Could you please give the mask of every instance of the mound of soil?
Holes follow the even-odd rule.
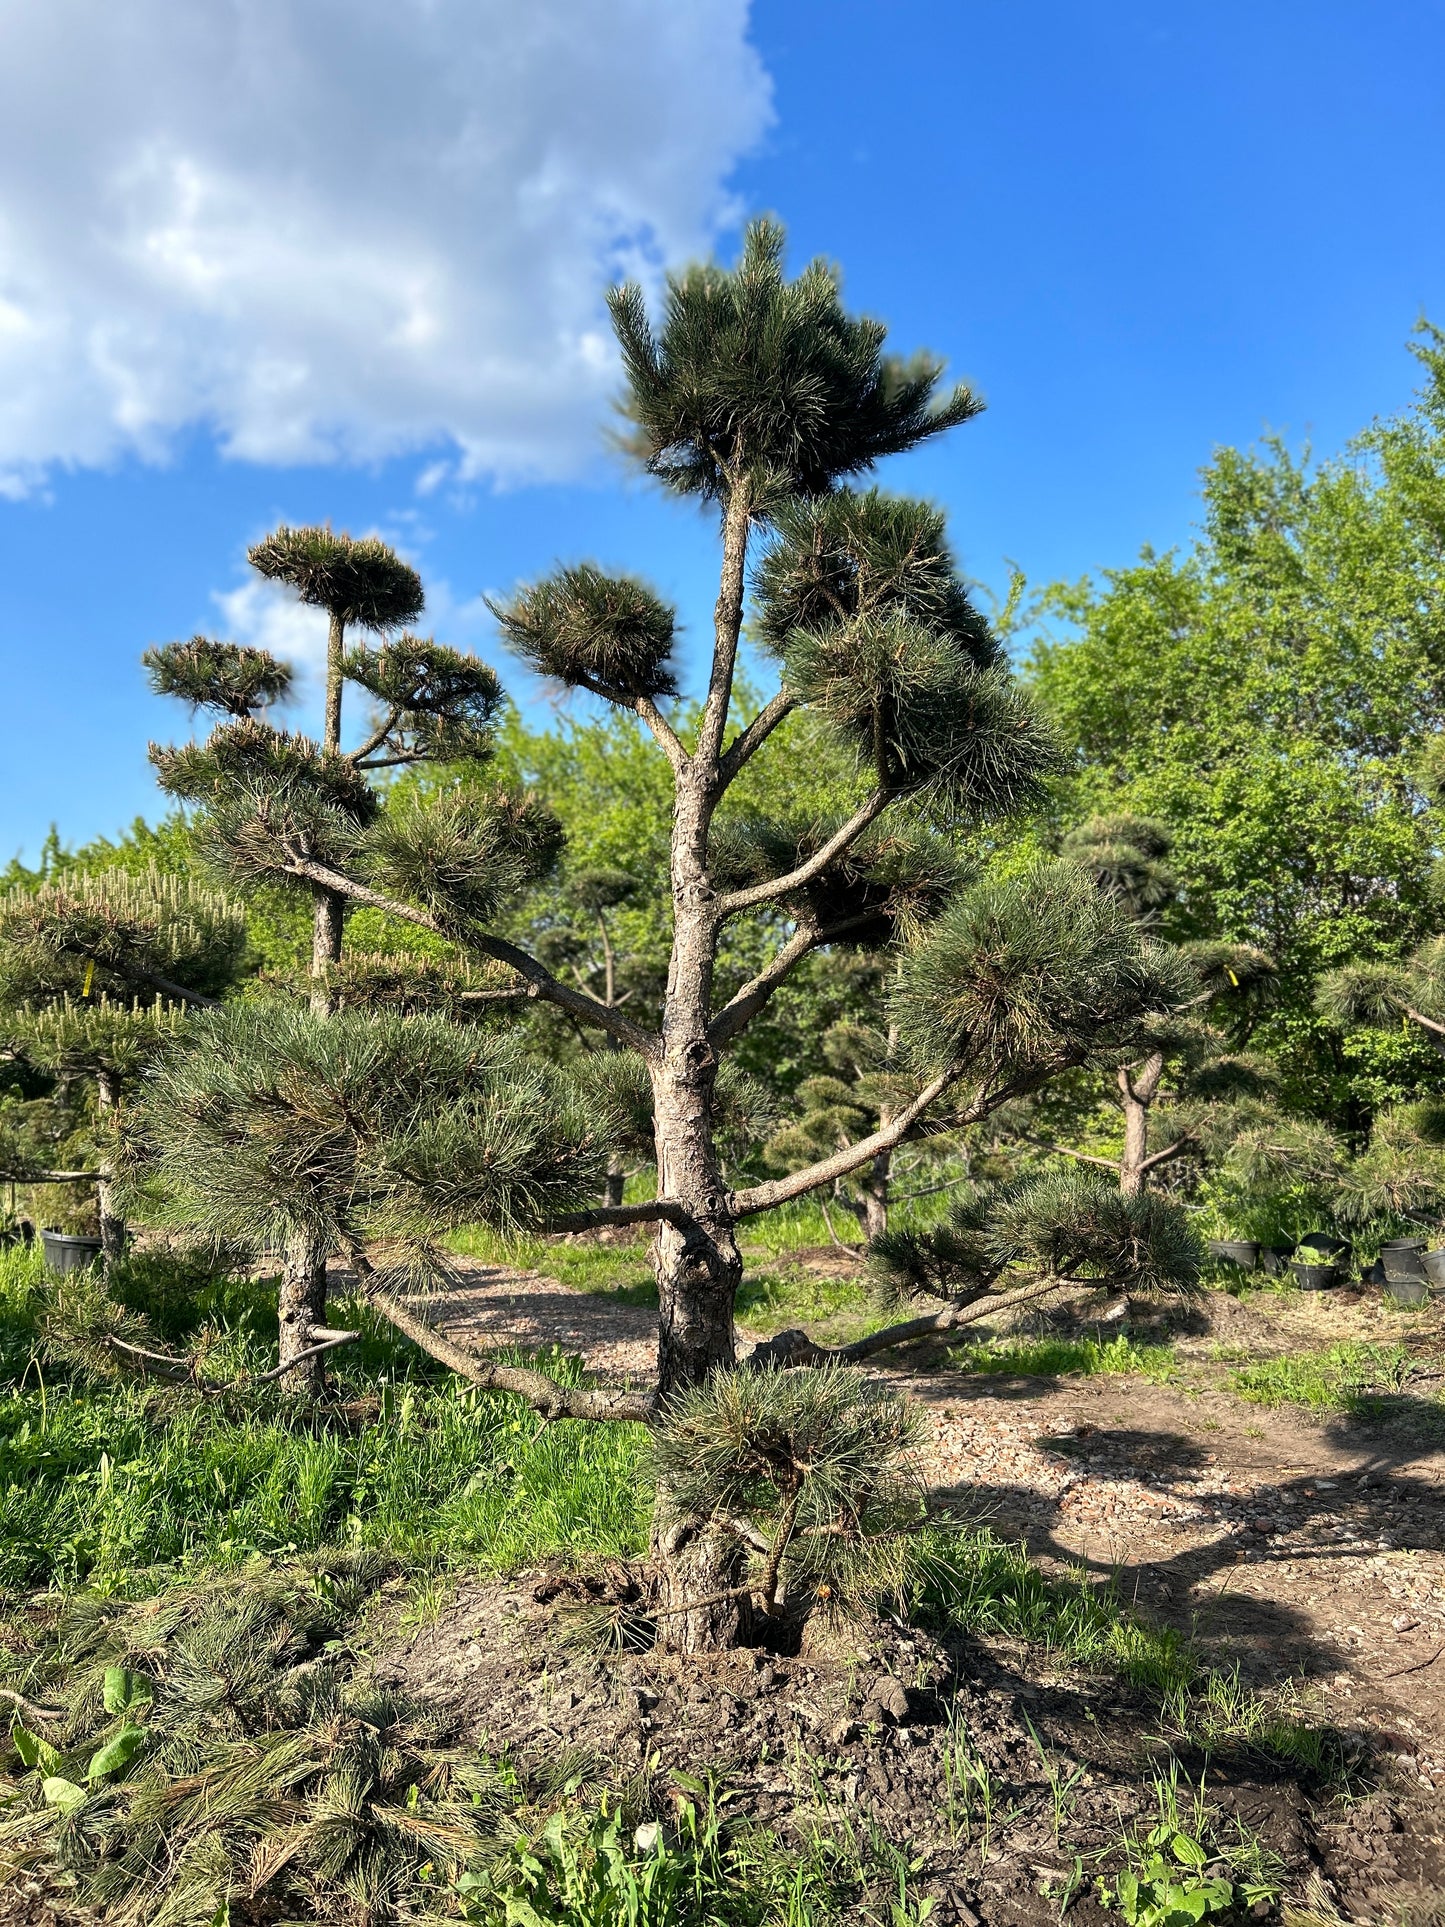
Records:
[[[1123,1834],[1143,1837],[1159,1817],[1153,1774],[1169,1761],[1147,1706],[1110,1679],[1038,1671],[1027,1649],[999,1641],[942,1641],[903,1625],[843,1623],[824,1630],[795,1658],[747,1648],[700,1661],[653,1652],[598,1652],[581,1628],[626,1593],[622,1579],[534,1573],[509,1583],[467,1585],[435,1623],[396,1640],[375,1661],[379,1682],[454,1708],[479,1748],[552,1767],[569,1760],[667,1824],[673,1775],[716,1780],[733,1812],[799,1842],[834,1827],[876,1831],[920,1864],[915,1890],[934,1899],[933,1927],[1033,1927],[1056,1922],[1070,1888],[1069,1918],[1091,1927],[1119,1918],[1102,1910],[1093,1883],[1124,1866]],[[1401,1908],[1417,1911],[1445,1892],[1445,1845],[1433,1800],[1388,1758],[1362,1759],[1348,1808],[1255,1758],[1214,1757],[1207,1766],[1206,1791],[1222,1845],[1242,1834],[1258,1840],[1288,1895],[1347,1920],[1376,1921]]]

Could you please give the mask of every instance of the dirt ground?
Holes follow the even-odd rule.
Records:
[[[924,1473],[937,1500],[1027,1546],[1043,1566],[1109,1580],[1142,1611],[1193,1636],[1209,1656],[1262,1687],[1293,1681],[1302,1704],[1361,1745],[1383,1775],[1374,1794],[1326,1822],[1289,1791],[1224,1775],[1286,1864],[1350,1919],[1376,1920],[1393,1905],[1445,1893],[1441,1840],[1445,1785],[1445,1461],[1428,1384],[1373,1419],[1248,1404],[1225,1388],[1230,1362],[1357,1339],[1398,1341],[1401,1323],[1362,1295],[1233,1297],[1214,1292],[1176,1345],[1177,1382],[1111,1377],[1043,1379],[966,1374],[917,1355],[884,1369],[926,1407]],[[1085,1685],[1023,1683],[1009,1654],[984,1650],[905,1661],[933,1682],[857,1786],[840,1767],[842,1786],[904,1832],[943,1810],[940,1706],[966,1690],[980,1736],[1007,1777],[1011,1749],[1029,1742],[1022,1711],[1091,1777],[1083,1837],[1126,1804],[1120,1748],[1139,1742],[1138,1717]],[[529,1273],[471,1266],[438,1313],[450,1333],[479,1343],[562,1344],[602,1378],[647,1379],[652,1366],[656,1314]],[[763,1698],[794,1707],[793,1742],[847,1760],[844,1733],[871,1668],[905,1662],[878,1653],[837,1663],[772,1660],[766,1695],[747,1679],[707,1693],[708,1755],[721,1765]],[[575,1742],[693,1759],[692,1719],[677,1688],[649,1674],[660,1662],[639,1656],[622,1663],[621,1715],[595,1671],[570,1686]],[[1050,1858],[1035,1817],[997,1851],[1012,1861],[941,1881],[962,1920],[1042,1920],[1036,1896]],[[467,1653],[499,1744],[520,1744],[539,1720],[535,1694],[509,1702],[489,1642],[501,1607],[478,1596]],[[1409,1322],[1416,1348],[1445,1350],[1434,1314]],[[505,1609],[513,1631],[542,1609],[519,1591]],[[465,1611],[434,1638],[451,1642],[469,1623]],[[426,1666],[424,1638],[403,1672]],[[940,1835],[931,1866],[957,1849]],[[720,1716],[719,1697],[742,1710]],[[868,1781],[879,1765],[889,1786]]]

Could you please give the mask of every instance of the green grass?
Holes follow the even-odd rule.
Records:
[[[637,1474],[641,1429],[629,1426],[541,1426],[529,1408],[509,1396],[484,1395],[444,1375],[378,1329],[337,1361],[336,1392],[354,1408],[326,1415],[293,1410],[275,1389],[202,1400],[159,1388],[96,1384],[54,1372],[36,1354],[34,1312],[41,1272],[23,1253],[0,1256],[0,1587],[87,1586],[131,1590],[157,1568],[236,1564],[256,1552],[278,1559],[333,1547],[382,1548],[415,1562],[454,1560],[498,1572],[552,1553],[626,1555],[646,1544],[647,1494]],[[274,1356],[274,1312],[268,1329],[263,1287],[228,1286],[231,1316],[207,1328],[212,1372],[264,1369]],[[558,1377],[573,1369],[556,1354],[542,1363]]]
[[[659,1301],[645,1242],[609,1243],[528,1237],[503,1239],[478,1227],[452,1235],[450,1249],[487,1263],[512,1265],[541,1272],[573,1289],[635,1307],[655,1309]],[[794,1236],[791,1243],[747,1240],[742,1248],[747,1269],[736,1301],[741,1319],[772,1328],[792,1321],[850,1316],[871,1323],[880,1322],[868,1291],[856,1277],[820,1275],[787,1262],[788,1253],[803,1246],[803,1239]],[[848,1262],[839,1254],[840,1267]]]
[[[1243,1399],[1267,1406],[1293,1404],[1320,1411],[1338,1411],[1369,1414],[1381,1395],[1398,1391],[1410,1356],[1404,1347],[1361,1343],[1341,1343],[1319,1351],[1283,1355],[1239,1367],[1230,1373],[1230,1389]]]
[[[1112,1375],[1141,1375],[1157,1383],[1169,1382],[1175,1375],[1174,1349],[1170,1344],[1139,1344],[1123,1332],[1110,1340],[1053,1338],[984,1340],[950,1348],[949,1361],[965,1372],[1021,1376]]]

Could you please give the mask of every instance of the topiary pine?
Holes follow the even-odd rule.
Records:
[[[237,866],[409,923],[473,964],[502,963],[530,996],[616,1043],[628,1076],[608,1074],[570,1104],[563,1083],[533,1090],[516,1136],[506,1075],[486,1075],[486,1034],[421,1017],[349,1017],[280,1036],[229,1030],[186,1060],[187,1100],[153,1098],[151,1136],[195,1216],[343,1241],[378,1308],[427,1349],[480,1382],[502,1382],[415,1317],[378,1278],[471,1211],[529,1214],[549,1229],[649,1223],[660,1304],[657,1386],[606,1409],[663,1417],[678,1397],[735,1368],[740,1226],[750,1217],[849,1177],[941,1110],[961,1129],[1106,1049],[1124,1050],[1179,983],[1179,964],[1077,866],[1045,863],[1019,876],[966,881],[978,867],[959,840],[1035,799],[1057,759],[1048,732],[1013,684],[949,557],[935,511],[842,487],[884,455],[909,449],[977,412],[966,389],[941,395],[936,362],[887,360],[881,326],[845,314],[835,274],[817,264],[787,281],[776,227],[754,225],[736,270],[708,266],[671,278],[655,331],[637,288],[613,296],[634,457],[669,489],[717,505],[722,556],[705,693],[694,713],[666,712],[671,612],[614,579],[566,569],[501,608],[537,664],[637,715],[665,756],[673,790],[658,829],[669,838],[670,956],[656,1014],[596,996],[498,929],[508,903],[556,860],[558,838],[540,804],[511,792],[413,787],[343,824],[236,778],[219,781],[206,810]],[[879,1015],[896,1036],[903,1099],[880,1128],[776,1178],[742,1183],[726,1165],[727,1053],[806,958],[863,931],[887,950],[889,990]],[[742,836],[722,828],[728,791],[795,710],[852,755],[857,806],[832,820]],[[600,1154],[638,1128],[645,1084],[658,1180],[652,1199],[548,1215],[547,1175],[590,1173],[574,1123]],[[743,1551],[707,1520],[677,1515],[653,1549],[675,1595],[741,1572]],[[758,631],[777,636],[782,686],[735,728],[736,668],[754,540],[771,546],[755,592]],[[517,1160],[489,1197],[446,1096],[452,1077],[472,1108],[468,1128],[489,1144],[488,1107]],[[728,924],[756,918],[762,964],[730,997],[718,994],[717,960]],[[525,1393],[548,1415],[602,1416],[609,1395],[539,1383]],[[672,1644],[714,1637],[687,1611],[662,1628]],[[253,1207],[237,1216],[230,1159],[245,1162]],[[420,1073],[428,1051],[441,1069],[439,1092]]]
[[[110,871],[64,879],[32,891],[13,889],[0,900],[0,1014],[12,1052],[44,1074],[91,1084],[97,1113],[90,1135],[100,1234],[107,1267],[124,1252],[125,1227],[116,1196],[116,1132],[122,1099],[177,1031],[184,1013],[212,1005],[242,974],[246,944],[245,918],[238,904],[193,880],[150,872]],[[10,1171],[11,1181],[47,1182],[43,1166]]]

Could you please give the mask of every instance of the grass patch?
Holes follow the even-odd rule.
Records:
[[[984,1340],[950,1348],[949,1361],[965,1372],[1025,1376],[1106,1375],[1140,1375],[1156,1383],[1169,1382],[1176,1374],[1172,1344],[1140,1344],[1122,1332],[1110,1340],[1053,1338]]]
[[[47,1368],[36,1345],[42,1270],[27,1254],[6,1253],[0,1263],[0,1586],[130,1590],[156,1580],[154,1569],[236,1565],[255,1553],[279,1559],[340,1548],[383,1548],[414,1563],[460,1561],[483,1571],[502,1571],[555,1552],[626,1556],[645,1545],[648,1496],[637,1476],[640,1427],[546,1426],[519,1400],[469,1388],[378,1328],[338,1358],[331,1406],[297,1410],[274,1387],[203,1400],[145,1386],[97,1384]],[[265,1369],[274,1356],[274,1307],[265,1285],[230,1282],[225,1313],[198,1330],[210,1370],[218,1376]],[[576,1366],[555,1353],[539,1362],[564,1379]]]
[[[1229,1388],[1245,1400],[1267,1406],[1294,1404],[1314,1410],[1374,1414],[1381,1394],[1398,1393],[1407,1376],[1411,1356],[1404,1347],[1359,1343],[1341,1343],[1319,1351],[1284,1355],[1240,1366],[1230,1373]]]

